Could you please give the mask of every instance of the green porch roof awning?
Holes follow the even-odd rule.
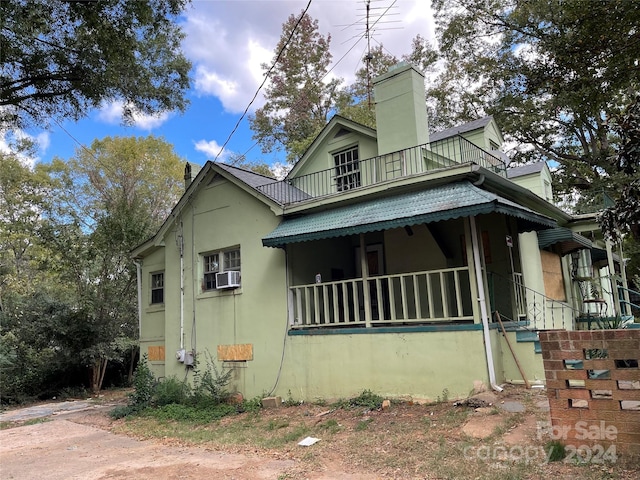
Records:
[[[519,221],[521,230],[537,230],[557,226],[554,220],[508,200],[495,194],[481,189],[468,182],[458,182],[429,189],[344,206],[293,218],[285,218],[278,227],[262,240],[264,246],[275,247],[282,247],[286,244],[358,234],[395,228],[496,212],[516,217]]]
[[[559,250],[562,256],[566,255],[574,251],[581,249],[592,249],[592,242],[588,239],[577,233],[567,228],[561,227],[557,227],[551,229],[539,231],[538,234],[538,244],[540,249],[548,248],[555,245]]]

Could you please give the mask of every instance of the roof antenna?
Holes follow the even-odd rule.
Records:
[[[370,42],[370,26],[369,22],[370,18],[370,0],[366,0],[366,25],[365,36],[367,40],[367,53],[364,58],[366,62],[367,66],[367,87],[368,107],[371,111],[371,87],[370,83],[371,79],[371,62],[373,58],[371,53]]]

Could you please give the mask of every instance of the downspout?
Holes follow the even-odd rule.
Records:
[[[480,262],[480,252],[475,217],[469,217],[472,242],[474,264],[476,275],[481,313],[481,318],[483,326],[485,353],[489,376],[490,384],[493,389],[498,392],[504,391],[496,382],[495,371],[491,346],[489,327],[488,323],[489,319],[487,308],[482,270]]]
[[[142,265],[140,261],[134,258],[134,264],[136,265],[137,281],[137,290],[138,312],[138,329],[139,341],[141,337],[142,313],[142,273],[141,269]]]
[[[183,228],[182,219],[180,222],[180,229],[179,234],[177,239],[180,258],[180,350],[184,350],[184,249]]]

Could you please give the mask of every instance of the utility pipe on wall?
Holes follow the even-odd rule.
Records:
[[[182,219],[179,225],[179,233],[176,240],[177,240],[180,258],[180,350],[184,350],[184,249],[183,228]]]
[[[139,340],[141,337],[142,312],[142,273],[141,269],[142,265],[140,260],[134,259],[134,262],[136,266],[137,280],[137,290],[138,312],[138,330]]]
[[[483,276],[480,260],[480,252],[475,217],[469,217],[472,242],[474,267],[475,269],[478,288],[479,301],[480,305],[483,328],[485,352],[489,376],[490,384],[493,389],[499,392],[503,391],[503,388],[496,384],[495,371],[491,346],[489,327],[488,323],[489,319],[486,301]]]

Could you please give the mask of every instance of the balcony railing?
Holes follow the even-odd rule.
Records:
[[[330,327],[366,327],[370,317],[370,326],[385,326],[445,322],[474,322],[468,266],[446,269],[371,277],[366,280],[370,302],[366,302],[363,288],[365,281],[360,278],[290,287],[291,328]]]
[[[506,175],[506,168],[502,160],[465,139],[462,135],[427,144],[418,146],[367,159],[357,160],[329,169],[260,186],[259,190],[286,205],[314,198],[320,198],[343,192],[355,190],[396,179],[424,173],[469,162],[474,163],[502,175]]]

